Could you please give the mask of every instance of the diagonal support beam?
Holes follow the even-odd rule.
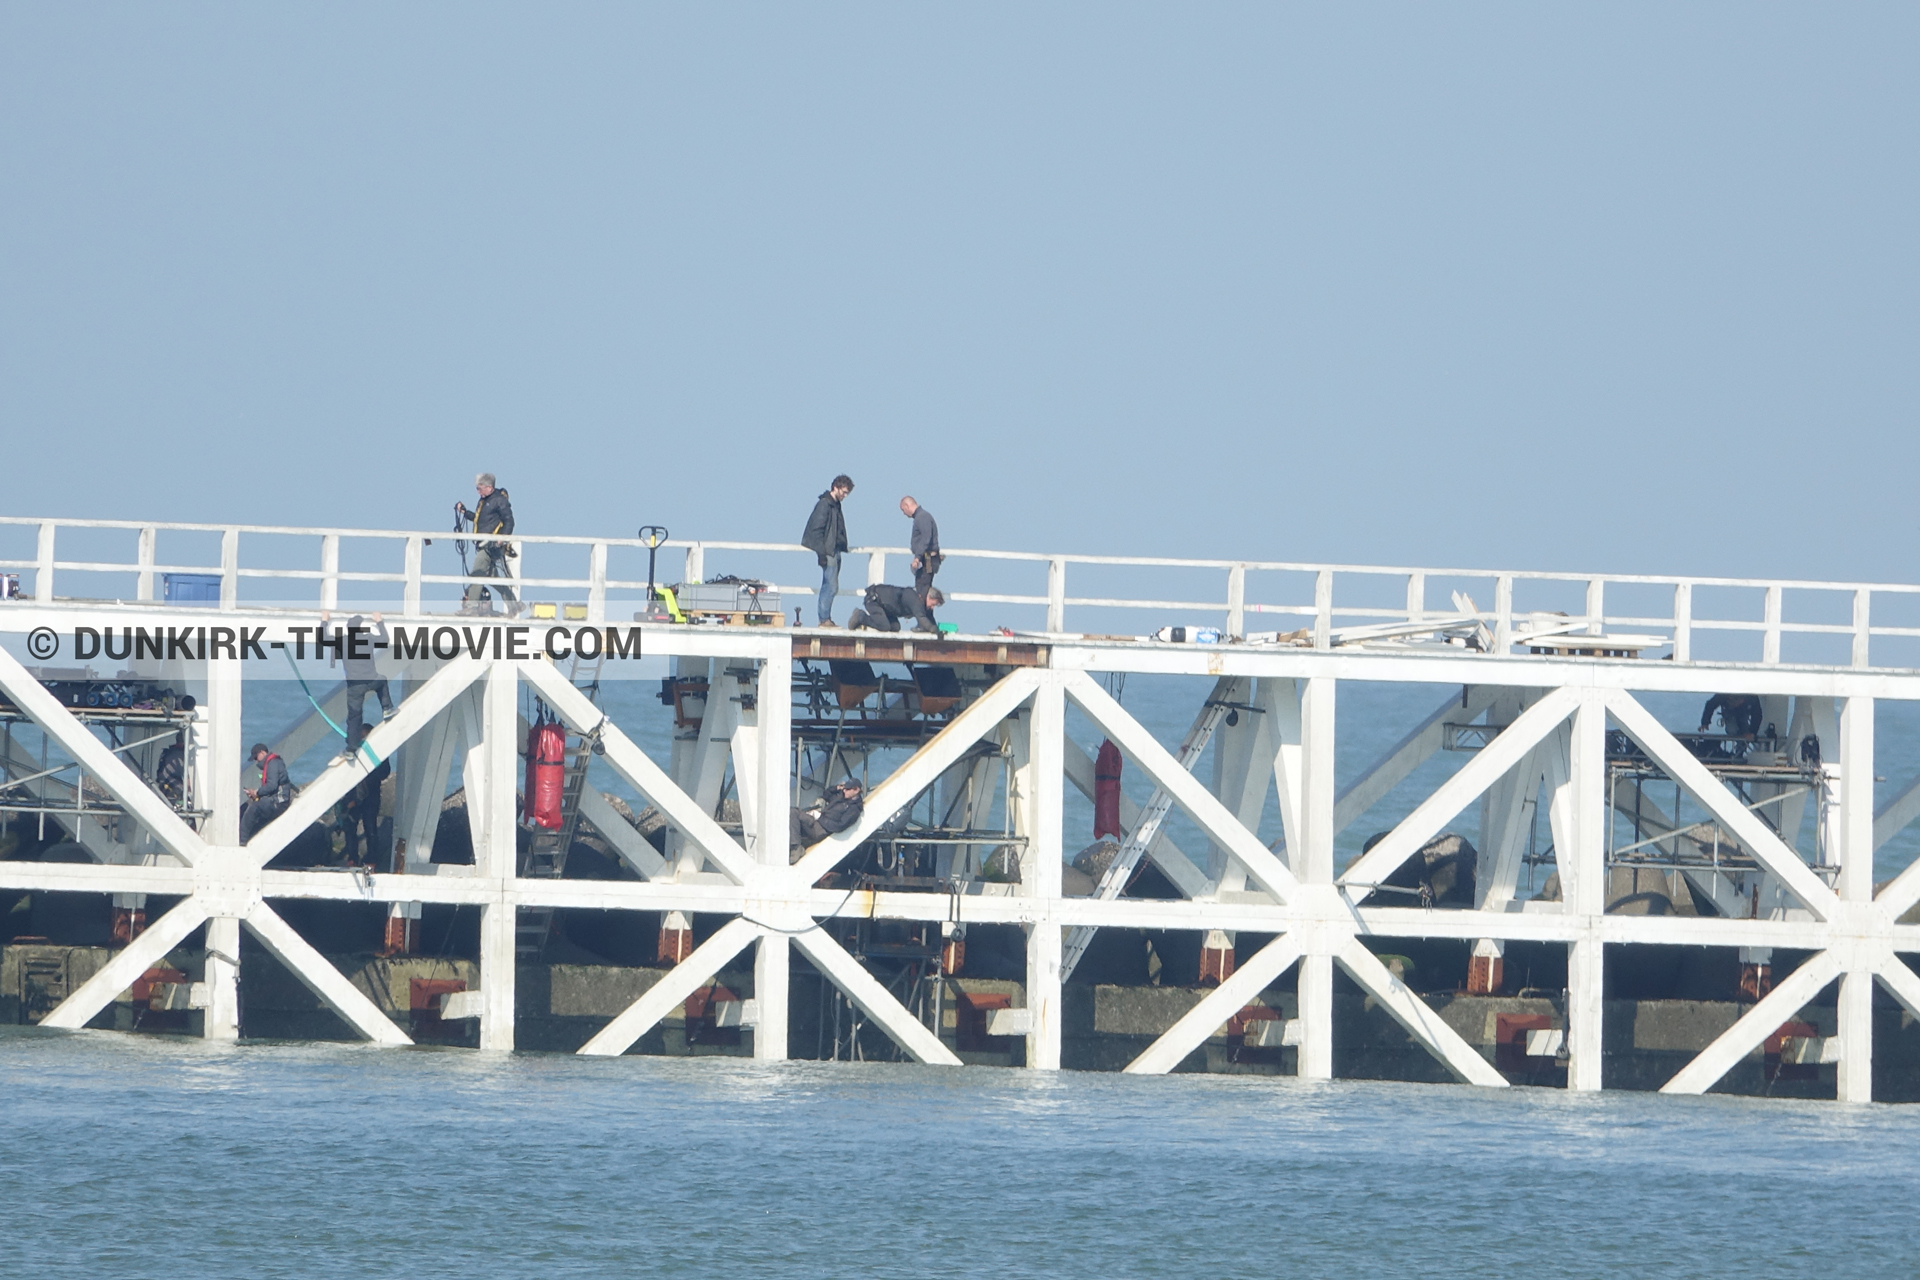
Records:
[[[1350,934],[1337,943],[1334,953],[1336,961],[1389,1012],[1392,1017],[1426,1050],[1464,1082],[1485,1087],[1509,1087],[1506,1079],[1454,1030],[1439,1015]]]
[[[1916,777],[1894,798],[1888,801],[1874,816],[1873,847],[1877,850],[1920,816],[1920,777]]]
[[[1032,695],[1047,674],[1031,667],[1011,672],[974,701],[867,796],[860,821],[853,826],[813,845],[786,875],[793,889],[810,885],[831,870],[895,814],[910,804],[952,764]]]
[[[1920,978],[1897,955],[1888,954],[1874,972],[1879,981],[1913,1017],[1920,1018]]]
[[[1740,1061],[1842,973],[1844,965],[1837,952],[1830,950],[1813,955],[1770,993],[1690,1061],[1660,1091],[1669,1094],[1703,1094]]]
[[[1897,920],[1920,901],[1920,858],[1917,858],[1884,887],[1875,900],[1890,920]]]
[[[248,856],[259,866],[267,864],[371,772],[362,752],[349,756],[337,756],[313,782],[307,784],[284,812],[256,834],[246,846]],[[374,726],[366,736],[365,743],[381,760],[389,759],[399,746],[426,727],[433,718],[487,670],[487,663],[466,657],[451,661],[397,707],[394,718]]]
[[[1292,871],[1236,819],[1234,815],[1085,672],[1071,672],[1066,679],[1066,693],[1157,786],[1164,789],[1210,839],[1229,852],[1263,888],[1284,902],[1298,898],[1299,883]]]
[[[1335,802],[1334,825],[1336,834],[1343,830],[1386,796],[1418,767],[1442,748],[1446,723],[1467,723],[1491,706],[1502,690],[1493,686],[1473,686],[1467,693],[1465,707],[1459,698],[1450,697],[1432,714],[1385,754],[1361,777],[1342,789]]]
[[[1579,703],[1579,691],[1570,687],[1557,688],[1518,716],[1513,723],[1423,802],[1371,850],[1357,859],[1340,879],[1340,884],[1369,888],[1380,883],[1445,827],[1464,807],[1517,765],[1528,752],[1572,713]]]
[[[587,697],[548,662],[537,660],[520,662],[520,674],[576,733],[589,733],[598,726],[605,759],[733,882],[747,885],[763,874],[743,847],[724,830]]]
[[[320,952],[314,948],[263,901],[254,900],[243,919],[247,928],[286,968],[354,1029],[379,1045],[404,1046],[414,1042]]]
[[[618,1056],[625,1053],[636,1041],[762,934],[762,929],[739,917],[723,926],[577,1051],[584,1056]]]
[[[1188,898],[1201,897],[1211,890],[1212,885],[1207,876],[1168,836],[1163,827],[1145,853],[1167,876],[1170,881]],[[1095,791],[1094,762],[1078,744],[1066,738],[1063,745],[1064,771],[1069,781],[1089,800],[1093,800]],[[1123,829],[1130,830],[1139,822],[1141,807],[1122,790],[1119,799],[1119,815]]]
[[[151,924],[144,932],[42,1020],[42,1027],[73,1029],[81,1028],[185,939],[196,928],[209,916],[194,897],[187,897]]]
[[[1271,984],[1300,958],[1303,949],[1294,934],[1285,934],[1273,940],[1238,967],[1230,977],[1201,1000],[1124,1069],[1126,1074],[1155,1075],[1168,1073]]]
[[[205,852],[205,843],[156,792],[49,693],[11,654],[0,648],[0,690],[93,776],[167,851],[189,866]]]
[[[649,880],[662,876],[668,869],[666,862],[641,833],[617,811],[601,791],[588,783],[582,786],[580,796],[580,814],[640,875]]]
[[[961,1066],[958,1057],[889,993],[851,954],[820,930],[810,930],[793,935],[792,941],[814,965],[918,1063]]]
[[[1629,693],[1609,689],[1605,694],[1608,712],[1643,750],[1717,819],[1812,912],[1822,920],[1832,920],[1839,901],[1834,893],[1760,818],[1732,793]]]

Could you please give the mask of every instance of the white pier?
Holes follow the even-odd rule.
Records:
[[[478,1009],[483,1050],[514,1048],[516,922],[523,910],[564,908],[732,916],[581,1050],[618,1055],[749,947],[754,951],[754,1055],[786,1057],[789,967],[794,949],[914,1059],[953,1064],[953,1050],[816,922],[832,917],[1020,926],[1028,936],[1021,1029],[1029,1068],[1061,1065],[1063,957],[1078,929],[1109,927],[1205,931],[1226,976],[1126,1069],[1168,1072],[1289,969],[1297,973],[1298,1017],[1285,1031],[1303,1077],[1332,1077],[1335,968],[1345,972],[1461,1081],[1495,1088],[1508,1081],[1364,944],[1391,938],[1456,938],[1490,961],[1512,942],[1564,946],[1569,963],[1561,1041],[1571,1089],[1601,1088],[1603,948],[1696,946],[1813,953],[1666,1084],[1668,1093],[1702,1093],[1836,981],[1838,1033],[1823,1047],[1844,1102],[1871,1098],[1875,982],[1920,1018],[1919,925],[1899,923],[1920,901],[1920,861],[1875,891],[1873,852],[1920,814],[1920,782],[1874,811],[1874,719],[1879,702],[1920,699],[1920,586],[949,552],[941,577],[955,610],[992,603],[1025,632],[944,639],[766,626],[639,625],[642,650],[708,682],[700,740],[658,763],[540,651],[411,656],[393,667],[400,710],[367,740],[396,770],[399,872],[270,871],[266,864],[365,776],[363,762],[338,758],[248,845],[239,842],[246,675],[263,661],[230,648],[128,663],[189,688],[191,805],[170,804],[149,781],[158,745],[116,750],[28,671],[21,638],[50,627],[66,667],[77,628],[246,628],[262,646],[291,643],[326,610],[384,608],[393,627],[447,625],[465,578],[426,570],[448,533],[5,520],[32,548],[0,563],[32,598],[0,602],[0,693],[76,766],[56,779],[73,811],[54,814],[95,863],[0,862],[0,888],[179,898],[42,1022],[82,1028],[203,923],[209,924],[204,1033],[237,1037],[239,932],[246,929],[366,1038],[404,1046],[408,1035],[281,917],[277,905],[299,899],[474,905],[482,914]],[[797,658],[898,655],[969,653],[984,678],[870,793],[862,820],[788,864],[788,807],[829,779],[795,763],[792,679]],[[619,882],[527,877],[516,855],[527,688],[667,819],[673,834],[665,857],[588,797],[583,816],[617,845],[640,879]],[[1069,705],[1087,717],[1209,842],[1183,851],[1161,832],[1133,841],[1182,895],[1170,901],[1062,892],[1067,789],[1093,790],[1093,764],[1064,734]],[[918,799],[970,786],[1004,793],[1018,884],[957,872],[948,893],[816,887]],[[522,537],[522,599],[580,603],[574,626],[627,632],[644,599],[647,546],[636,540]],[[1638,843],[1720,909],[1715,917],[1609,913],[1608,875],[1632,860],[1621,830],[1628,758],[1684,793],[1712,828],[1711,860],[1690,826],[1636,794]],[[1778,741],[1745,793],[1641,703],[1644,693],[1755,694]],[[1332,769],[1339,681],[1443,684],[1459,690],[1362,776],[1341,787]],[[1197,778],[1106,690],[1116,672],[1195,676],[1197,702],[1236,709],[1213,729],[1214,777]],[[1479,863],[1471,905],[1439,910],[1379,889],[1432,839],[1477,808]],[[673,572],[686,581],[749,572],[778,583],[789,613],[817,579],[810,553],[783,545],[668,542]],[[1335,840],[1435,753],[1465,741],[1476,753],[1343,871]],[[475,865],[434,865],[427,856],[460,747]],[[1560,900],[1522,899],[1519,884],[1536,810],[1550,835]],[[167,574],[217,576],[218,599],[196,609],[157,599]],[[860,548],[842,578],[879,581],[906,562],[902,548]],[[1167,623],[1220,628],[1220,644],[1131,639]],[[731,768],[742,810],[737,836],[714,819],[719,780]],[[1115,589],[1131,580],[1188,583],[1186,599],[1143,598]],[[15,781],[42,767],[15,735],[5,767]],[[1256,833],[1274,796],[1284,837],[1272,847]],[[1237,934],[1274,935],[1260,950],[1235,954]],[[1144,810],[1122,799],[1129,828]]]

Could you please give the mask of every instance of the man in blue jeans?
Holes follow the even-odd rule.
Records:
[[[818,624],[823,627],[835,626],[832,617],[842,556],[849,547],[841,503],[855,486],[848,476],[841,474],[834,478],[828,491],[821,495],[806,526],[801,542],[807,549],[814,551],[823,572],[822,584],[818,600]]]

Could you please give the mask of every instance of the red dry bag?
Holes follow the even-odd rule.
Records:
[[[1096,840],[1105,837],[1120,838],[1122,834],[1119,815],[1120,779],[1123,758],[1117,747],[1110,741],[1103,741],[1095,762],[1095,811],[1093,835]]]
[[[530,823],[549,829],[559,829],[562,824],[562,802],[564,781],[566,734],[562,725],[552,720],[535,725],[529,736],[525,793],[526,816]]]

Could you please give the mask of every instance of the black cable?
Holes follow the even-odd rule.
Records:
[[[748,923],[771,932],[789,936],[798,936],[821,928],[825,923],[838,918],[840,913],[858,890],[856,886],[848,889],[841,902],[826,916],[801,929],[786,929],[757,920],[743,914],[740,918]]]

